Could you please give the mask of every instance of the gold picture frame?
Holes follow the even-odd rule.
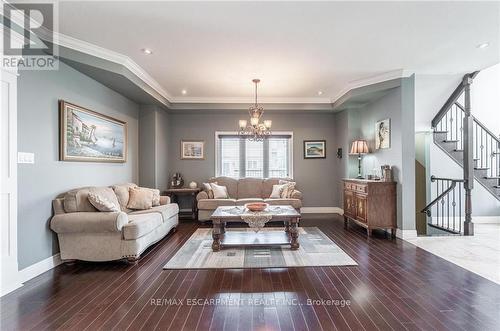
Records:
[[[59,161],[119,163],[125,163],[127,159],[128,135],[126,122],[110,117],[63,100],[59,100],[59,120],[60,124],[59,133]]]

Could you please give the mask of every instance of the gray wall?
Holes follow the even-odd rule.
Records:
[[[156,106],[142,106],[140,111],[139,124],[139,185],[145,187],[157,188],[164,191],[168,186],[168,168],[169,170],[168,158],[169,136],[168,138],[169,122],[169,114],[164,110]]]
[[[414,172],[415,152],[414,118],[413,77],[403,79],[401,87],[393,89],[387,94],[379,99],[361,108],[349,110],[347,115],[340,119],[347,123],[348,129],[347,135],[349,143],[356,139],[361,138],[367,140],[370,152],[362,158],[362,173],[365,177],[375,171],[380,175],[380,166],[387,164],[392,166],[394,179],[397,183],[397,211],[398,227],[407,230],[415,229],[415,217],[414,212],[415,198],[415,176]],[[376,122],[390,117],[391,123],[391,148],[375,150],[375,126]],[[357,176],[357,158],[349,155],[348,166],[349,177]]]
[[[337,206],[339,191],[335,174],[336,158],[335,154],[337,146],[335,142],[334,115],[330,114],[311,113],[307,114],[277,113],[265,112],[265,118],[273,120],[273,131],[293,131],[294,143],[293,151],[294,159],[294,178],[297,182],[298,188],[304,195],[304,207],[326,207]],[[244,111],[230,113],[202,113],[170,114],[169,137],[169,175],[179,171],[184,177],[186,184],[193,180],[200,183],[215,175],[215,131],[236,131],[239,118],[247,118],[248,114]],[[180,160],[180,143],[182,139],[205,140],[205,160]],[[303,140],[313,140],[316,139],[325,139],[327,143],[327,159],[303,160]]]
[[[51,200],[60,193],[73,188],[90,185],[110,185],[116,183],[138,181],[138,105],[97,82],[60,62],[59,71],[23,71],[18,80],[18,151],[23,152],[35,152],[35,164],[19,164],[18,169],[18,191],[19,197],[18,222],[19,268],[22,269],[51,256],[58,252],[57,243],[53,234],[47,226],[52,213]],[[128,161],[122,164],[102,163],[62,162],[58,161],[58,99],[62,99],[105,114],[127,122],[128,126]]]

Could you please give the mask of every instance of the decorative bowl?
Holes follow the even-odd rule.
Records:
[[[245,208],[253,212],[260,212],[265,210],[269,205],[269,204],[261,202],[252,202],[254,203],[249,203],[245,204]]]

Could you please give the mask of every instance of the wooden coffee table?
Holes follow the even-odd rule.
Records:
[[[214,212],[211,217],[213,224],[213,231],[212,235],[213,239],[212,248],[213,251],[218,251],[225,247],[253,246],[257,247],[262,246],[274,246],[289,245],[293,251],[299,249],[298,235],[298,227],[301,215],[293,207],[280,205],[281,206],[269,206],[265,214],[271,216],[270,221],[284,221],[284,231],[260,231],[256,232],[252,231],[230,231],[226,232],[225,228],[227,223],[237,223],[246,222],[241,218],[252,214],[242,206],[226,206],[218,207]]]

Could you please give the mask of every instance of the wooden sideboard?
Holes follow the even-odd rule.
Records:
[[[371,180],[355,179],[344,179],[344,220],[346,229],[350,220],[366,228],[369,236],[372,234],[372,229],[391,229],[391,235],[394,239],[397,226],[396,215],[396,182],[387,182]]]

